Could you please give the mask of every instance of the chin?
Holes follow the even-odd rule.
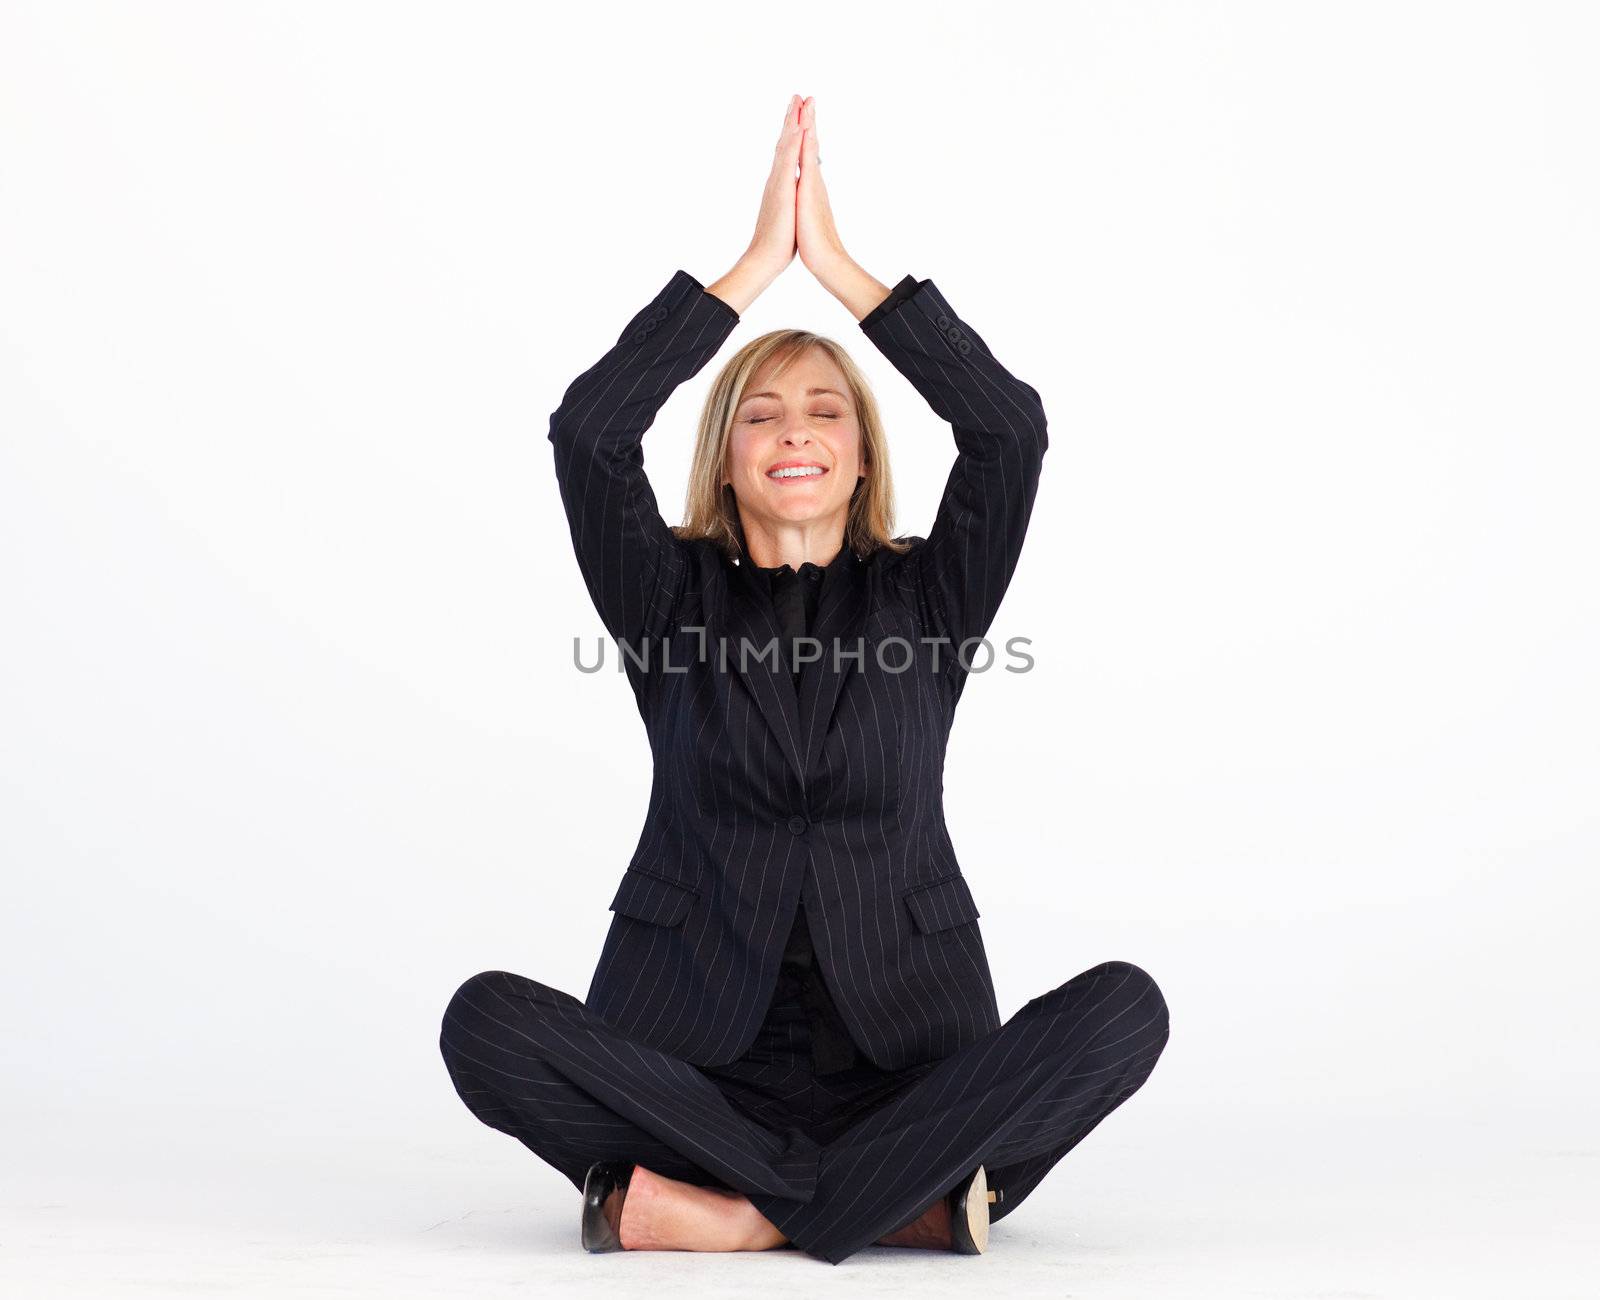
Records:
[[[789,523],[803,523],[823,520],[838,512],[838,505],[817,503],[788,503],[788,508],[776,510],[775,515]]]

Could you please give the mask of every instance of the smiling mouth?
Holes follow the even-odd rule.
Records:
[[[780,468],[768,471],[766,476],[770,479],[778,481],[813,478],[820,477],[828,471],[824,468],[817,466],[798,466]]]

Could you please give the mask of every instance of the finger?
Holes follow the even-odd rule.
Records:
[[[803,128],[801,116],[804,101],[797,95],[794,99],[786,137],[786,154],[792,165],[798,165],[799,154],[803,137]]]
[[[776,148],[776,153],[781,156],[787,153],[792,154],[798,146],[800,131],[800,109],[803,101],[799,95],[792,95],[786,108],[784,123]]]
[[[781,178],[793,181],[799,166],[799,151],[801,147],[801,129],[799,125],[799,97],[795,96],[791,102],[794,106],[786,119],[785,128],[775,148],[770,176],[775,180]]]
[[[816,166],[820,162],[819,151],[819,139],[817,131],[815,97],[809,97],[804,102],[801,112],[801,122],[803,130],[802,167]]]

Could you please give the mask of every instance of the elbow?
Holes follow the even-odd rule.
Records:
[[[1048,447],[1048,421],[1042,405],[1036,402],[1032,418],[1029,423],[1029,430],[1031,437],[1030,448],[1035,461],[1041,460]]]
[[[1017,380],[1021,390],[1019,408],[1027,414],[1026,427],[1036,455],[1041,457],[1048,447],[1048,420],[1040,394],[1035,388],[1023,381]]]
[[[559,450],[570,450],[580,442],[581,436],[580,426],[568,418],[568,412],[563,408],[553,412],[549,419],[548,440]]]

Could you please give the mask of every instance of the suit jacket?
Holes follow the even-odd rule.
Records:
[[[819,965],[852,1037],[873,1063],[888,1070],[948,1055],[1001,1023],[975,905],[943,819],[943,766],[949,730],[970,666],[953,648],[987,632],[1019,557],[1048,440],[1039,393],[1007,371],[931,280],[908,280],[860,324],[863,333],[953,429],[957,454],[932,526],[903,553],[843,551],[828,567],[811,632],[829,651],[804,667],[797,692],[775,647],[780,630],[750,571],[710,541],[681,539],[663,522],[643,466],[642,437],[667,397],[715,356],[740,316],[682,269],[624,327],[614,346],[570,385],[549,423],[560,490],[582,576],[608,633],[618,642],[653,754],[653,782],[641,834],[610,906],[614,914],[585,1004],[634,1039],[702,1066],[738,1059],[760,1027],[802,894]]]

